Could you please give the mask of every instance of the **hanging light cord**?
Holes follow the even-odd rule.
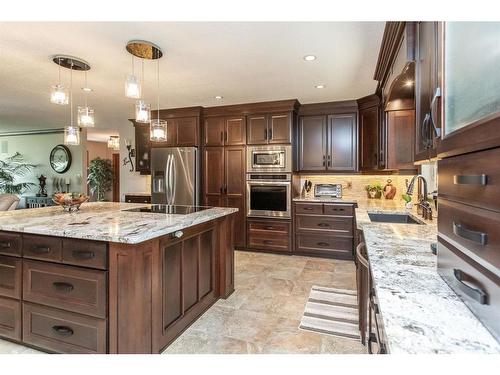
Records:
[[[61,62],[59,57],[58,60],[58,64],[59,68],[58,71],[59,83],[59,87],[61,84]]]
[[[144,69],[144,59],[141,59],[141,71],[142,69],[141,76],[143,85],[142,92],[142,97],[144,101],[145,99],[145,86]]]
[[[73,65],[73,61],[71,64],[70,75],[70,127],[73,127],[73,100],[72,81]]]
[[[158,122],[159,124],[160,108],[160,74],[159,63],[159,59],[157,59],[157,116]]]
[[[87,71],[84,71],[85,83],[85,88],[84,92],[85,100],[85,107],[88,108],[87,100],[88,94],[88,90],[87,92],[88,87],[87,80]]]

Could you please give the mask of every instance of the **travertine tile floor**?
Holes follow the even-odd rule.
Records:
[[[213,306],[165,350],[164,354],[175,353],[197,354],[208,353],[212,354],[295,353],[357,353],[366,353],[366,348],[356,341],[303,331],[298,329],[303,310],[312,285],[328,286],[351,289],[355,289],[355,269],[354,262],[314,258],[255,253],[237,251],[235,276],[236,290],[227,300],[220,300]],[[33,349],[0,340],[0,353],[38,353]]]

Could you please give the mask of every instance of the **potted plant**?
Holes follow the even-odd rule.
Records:
[[[98,157],[90,162],[88,170],[87,183],[89,185],[91,194],[96,196],[97,201],[105,201],[105,194],[111,190],[114,177],[111,161],[108,159],[102,159]]]
[[[18,151],[15,154],[3,160],[0,160],[0,193],[3,193],[20,195],[26,190],[36,185],[35,183],[29,182],[16,182],[16,179],[28,175],[36,165],[25,162],[23,157]]]
[[[381,198],[383,189],[381,184],[379,183],[373,183],[375,184],[366,185],[365,188],[366,191],[369,199],[379,199]]]
[[[403,194],[402,197],[402,198],[405,202],[405,207],[408,209],[412,209],[413,205],[412,200],[412,196],[411,196],[407,194]]]

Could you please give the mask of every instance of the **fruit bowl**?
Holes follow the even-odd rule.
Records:
[[[65,211],[70,212],[79,210],[80,206],[90,198],[85,195],[77,193],[55,193],[52,199],[55,204],[62,206]]]

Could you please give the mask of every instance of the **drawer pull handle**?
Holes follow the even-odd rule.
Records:
[[[320,227],[330,227],[330,224],[326,223],[318,223],[317,225]]]
[[[64,282],[53,282],[53,287],[59,291],[67,292],[67,293],[71,292],[74,288],[74,287],[72,284]]]
[[[72,336],[74,333],[73,329],[70,329],[72,328],[66,326],[62,326],[56,325],[57,326],[53,326],[52,329],[56,334],[63,336]]]
[[[329,243],[323,242],[318,242],[317,244],[320,246],[324,247],[329,246]]]
[[[9,241],[3,241],[5,242],[0,242],[0,248],[2,249],[6,249],[11,248],[11,242]]]
[[[487,234],[482,232],[476,231],[471,230],[466,228],[461,224],[454,222],[453,223],[453,233],[458,236],[465,239],[475,242],[483,246],[485,246],[487,242]]]
[[[265,229],[268,230],[273,230],[276,229],[272,226],[265,226]]]
[[[309,211],[314,209],[311,207],[303,207],[303,210],[309,210]]]
[[[83,250],[73,250],[72,253],[74,258],[79,259],[86,260],[95,258],[95,253],[91,251]]]
[[[263,243],[266,244],[273,244],[273,241],[271,240],[264,240]]]
[[[486,174],[482,174],[480,175],[454,175],[454,184],[457,185],[481,185],[483,186],[487,185],[487,176]]]
[[[459,284],[458,284],[461,291],[482,305],[488,304],[488,296],[486,292],[478,287],[474,288],[468,284],[473,284],[476,280],[469,275],[462,271],[458,269],[453,269],[454,275]]]
[[[46,246],[37,246],[32,249],[32,251],[33,253],[38,254],[47,254],[51,252],[51,251],[50,247]]]
[[[333,211],[344,211],[344,209],[336,208],[334,208]]]

